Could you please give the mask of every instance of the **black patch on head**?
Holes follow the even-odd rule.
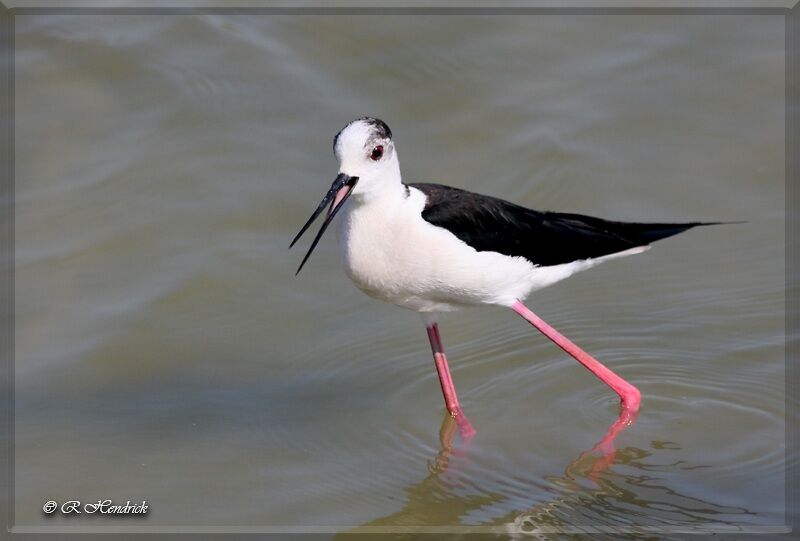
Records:
[[[390,129],[386,123],[379,119],[370,117],[363,117],[357,120],[362,121],[366,123],[372,127],[379,138],[386,139],[391,139],[392,133]]]
[[[390,129],[386,123],[379,119],[365,116],[357,119],[349,123],[336,134],[333,140],[333,147],[334,153],[338,139],[342,132],[355,122],[364,122],[372,128],[377,138],[384,139],[391,139],[392,133]]]

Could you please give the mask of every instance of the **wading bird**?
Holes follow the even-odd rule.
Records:
[[[463,415],[449,369],[435,314],[479,305],[500,305],[515,311],[619,394],[625,419],[632,419],[640,405],[641,395],[638,389],[604,366],[528,309],[522,302],[532,292],[555,283],[607,260],[646,251],[652,242],[681,233],[696,226],[720,223],[633,223],[613,221],[576,214],[536,211],[496,198],[438,184],[403,184],[397,152],[390,128],[380,119],[365,117],[350,122],[333,139],[333,151],[339,162],[339,173],[321,203],[290,244],[290,249],[328,205],[327,216],[296,272],[300,272],[334,216],[342,210],[340,249],[346,273],[358,288],[370,296],[423,314],[447,410],[457,419]]]

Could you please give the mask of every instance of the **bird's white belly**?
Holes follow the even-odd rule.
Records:
[[[345,271],[357,287],[371,297],[420,312],[454,311],[470,305],[493,304],[509,306],[517,299],[523,299],[532,291],[565,278],[577,270],[572,264],[549,267],[536,267],[523,258],[510,257],[494,252],[478,252],[447,231],[423,221],[412,201],[405,206],[401,205],[376,211],[376,206],[353,206],[344,214],[340,231],[340,250]]]

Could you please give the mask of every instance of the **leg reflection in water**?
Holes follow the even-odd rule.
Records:
[[[635,423],[638,412],[633,412],[623,407],[619,416],[609,428],[603,438],[595,444],[593,448],[582,453],[567,467],[567,475],[570,475],[570,468],[578,464],[588,460],[591,465],[586,477],[595,482],[600,474],[614,463],[616,455],[615,439],[627,428],[632,426]]]
[[[451,533],[471,531],[466,517],[501,504],[506,498],[501,491],[486,488],[476,485],[470,461],[470,447],[478,438],[473,438],[474,430],[462,431],[466,417],[462,410],[457,418],[446,412],[439,431],[439,450],[433,459],[428,462],[428,475],[422,480],[406,488],[406,501],[402,509],[397,512],[360,526],[348,533],[406,533],[409,539],[416,539],[415,535],[426,533],[448,533],[435,528],[447,526],[455,528]],[[576,474],[589,468],[597,475],[613,464],[615,452],[614,440],[624,429],[632,424],[634,419],[623,413],[610,427],[603,438],[593,448],[582,453],[567,467]],[[491,529],[495,532],[502,531],[496,523]],[[348,534],[340,534],[336,539],[346,539]]]
[[[715,526],[731,529],[759,518],[747,509],[723,505],[681,493],[678,487],[667,479],[709,466],[690,462],[670,454],[682,452],[675,443],[655,441],[646,449],[629,446],[617,448],[617,438],[636,421],[636,415],[623,410],[594,446],[578,454],[559,474],[525,477],[525,471],[506,472],[494,471],[496,460],[486,456],[486,449],[478,449],[479,435],[473,439],[461,437],[457,419],[446,413],[439,432],[439,450],[428,464],[428,475],[405,488],[402,509],[366,523],[336,537],[362,539],[364,533],[399,533],[398,539],[418,539],[420,534],[464,534],[471,533],[500,534],[504,538],[529,539],[531,535],[549,539],[561,534],[584,534],[587,539],[618,540],[633,532],[655,532],[677,527],[687,528]],[[505,480],[510,474],[513,478],[510,486]],[[488,462],[482,469],[479,462]]]
[[[468,454],[468,447],[474,436],[475,432],[471,425],[462,412],[462,418],[461,423],[448,412],[445,415],[440,428],[439,435],[440,449],[432,463],[429,463],[429,472],[434,475],[438,475],[449,470],[450,460],[451,456],[467,458]],[[454,447],[455,436],[458,431],[461,436],[461,444],[459,448]],[[464,431],[465,422],[469,426],[469,430]]]
[[[615,439],[625,430],[635,424],[638,413],[622,407],[618,418],[610,425],[602,439],[597,442],[592,448],[581,453],[567,468],[567,474],[576,467],[580,467],[580,472],[586,472],[585,476],[596,482],[596,477],[613,464],[616,456]],[[440,474],[448,471],[451,456],[467,458],[469,445],[475,436],[475,430],[466,418],[462,411],[463,421],[448,414],[445,415],[439,433],[440,449],[429,471],[433,474]],[[456,432],[461,433],[461,447],[454,446]],[[469,430],[465,432],[463,428],[465,424],[469,426]],[[588,463],[589,469],[585,469]]]

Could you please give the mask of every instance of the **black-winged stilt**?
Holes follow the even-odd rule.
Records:
[[[640,253],[648,249],[650,243],[698,226],[720,223],[626,223],[575,214],[536,211],[495,198],[437,184],[403,184],[391,129],[380,119],[365,117],[351,122],[334,137],[333,151],[340,164],[339,173],[325,197],[291,243],[290,248],[329,204],[326,218],[299,267],[298,274],[334,216],[344,208],[340,238],[341,255],[347,275],[367,295],[423,314],[447,410],[457,419],[463,415],[449,369],[435,314],[478,305],[501,305],[515,311],[614,390],[621,397],[622,425],[638,411],[641,398],[639,390],[592,357],[528,309],[522,302],[530,293],[609,259]]]

